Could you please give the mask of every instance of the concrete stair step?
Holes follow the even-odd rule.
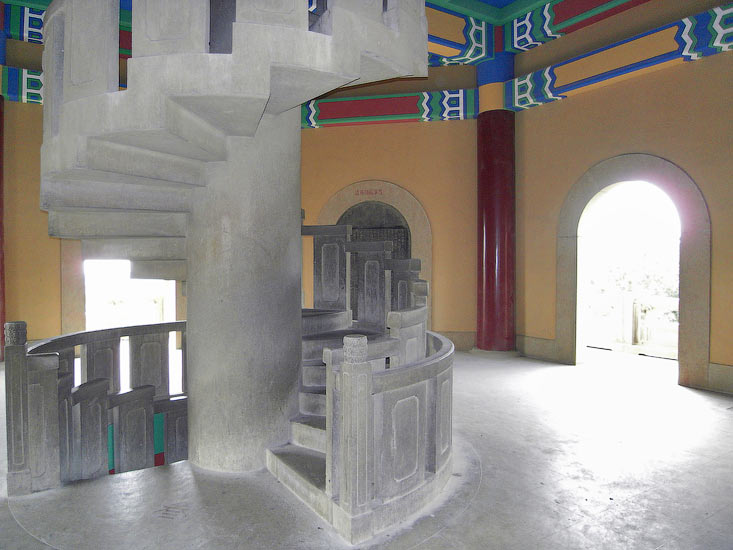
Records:
[[[84,211],[62,211],[50,210],[48,218],[49,235],[55,237],[81,239],[107,238],[154,237],[186,237],[187,214],[183,213],[157,212],[106,212]]]
[[[99,239],[91,239],[82,241],[82,258],[87,259],[117,259],[140,260],[181,260],[186,258],[186,239],[182,237],[144,238]]]
[[[140,186],[147,186],[153,188],[190,190],[199,186],[181,182],[162,179],[136,176],[124,173],[106,171],[81,168],[75,168],[58,172],[53,172],[46,174],[43,178],[44,184],[48,181],[74,182],[85,183],[90,186],[105,183],[126,184]]]
[[[226,160],[228,154],[227,141],[227,136],[219,129],[187,109],[180,103],[169,97],[165,99],[165,112],[166,128],[172,133],[206,151],[219,160]]]
[[[211,127],[227,136],[242,136],[250,137],[254,135],[258,127],[268,101],[268,96],[264,94],[252,96],[218,95],[174,96],[169,98],[178,105]]]
[[[331,501],[325,492],[326,466],[326,458],[324,453],[291,444],[266,451],[266,461],[268,470],[292,492],[320,516],[330,522],[331,510]]]
[[[302,312],[302,333],[304,336],[349,328],[351,321],[351,315],[350,311],[342,311],[311,309],[304,309]]]
[[[326,386],[326,368],[325,364],[317,365],[306,365],[304,364],[301,371],[302,375],[302,383],[304,387],[322,386]]]
[[[146,210],[174,212],[186,212],[190,210],[190,191],[194,186],[160,180],[147,180],[143,178],[132,178],[120,175],[119,181],[112,181],[115,174],[107,172],[104,177],[93,177],[88,173],[93,171],[74,170],[69,172],[48,174],[44,176],[40,195],[41,209],[47,210],[54,209],[91,209],[129,211]]]
[[[326,453],[326,420],[325,416],[309,415],[302,415],[291,420],[291,443],[323,453]]]
[[[299,394],[299,409],[301,414],[306,415],[325,416],[326,412],[326,401],[325,388],[322,394],[308,391],[301,391]]]
[[[149,129],[128,131],[106,134],[95,139],[162,153],[205,162],[221,161],[226,160],[226,148],[222,154],[216,154],[165,129]],[[182,115],[171,115],[171,117],[177,116],[182,118]]]
[[[273,114],[278,114],[298,106],[312,99],[351,82],[354,77],[321,70],[317,70],[304,66],[281,65],[273,63],[270,70],[270,97],[266,107],[266,112]]]
[[[88,168],[92,169],[172,182],[201,186],[206,185],[206,161],[145,149],[96,137],[88,139],[86,155],[86,164]]]
[[[130,277],[134,279],[155,279],[185,281],[187,278],[187,262],[184,260],[136,260],[131,262],[131,272]]]

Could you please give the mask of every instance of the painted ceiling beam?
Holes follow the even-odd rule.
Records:
[[[50,4],[52,0],[3,0],[3,3],[7,5],[14,5],[36,9],[42,10],[46,10]]]
[[[478,0],[428,0],[432,3],[441,7],[472,17],[484,20],[495,25],[502,25],[524,15],[529,12],[548,3],[549,0],[516,0],[503,8],[497,8]]]
[[[485,20],[494,24],[503,24],[523,15],[547,2],[547,0],[516,0],[503,8],[496,8],[479,0],[431,0],[433,3],[469,16]],[[4,0],[4,4],[9,4],[43,10],[47,9],[52,0]],[[121,4],[130,4],[130,0],[122,0]],[[122,6],[122,9],[129,9]]]

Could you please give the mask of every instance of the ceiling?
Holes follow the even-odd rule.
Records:
[[[495,24],[502,24],[521,16],[535,8],[548,2],[550,0],[425,0],[428,2],[467,15],[483,19]],[[7,4],[13,4],[45,10],[52,0],[3,0]],[[121,8],[130,9],[131,0],[121,0]]]
[[[524,15],[528,12],[549,2],[549,0],[426,0],[426,2],[441,7],[466,15],[488,21],[493,24],[503,24],[513,20]]]

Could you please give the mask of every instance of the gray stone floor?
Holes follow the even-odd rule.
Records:
[[[455,472],[444,498],[421,517],[363,547],[378,549],[628,549],[733,550],[733,397],[677,387],[675,362],[599,352],[581,367],[560,366],[498,353],[473,352],[456,354],[454,401]],[[340,549],[349,547],[266,471],[234,476],[198,471],[185,463],[113,476],[9,501],[0,500],[0,549],[168,549]],[[0,449],[5,457],[3,432]]]

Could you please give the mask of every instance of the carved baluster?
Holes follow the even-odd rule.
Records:
[[[5,324],[5,377],[6,399],[7,453],[8,464],[7,483],[8,496],[28,494],[31,492],[31,483],[27,386],[27,358],[26,354],[27,328],[25,322],[10,322]]]
[[[58,385],[58,373],[59,357],[55,354],[27,356],[28,378],[28,411],[31,487],[32,491],[40,491],[60,485]]]
[[[188,458],[187,404],[187,397],[183,396],[175,396],[177,397],[156,399],[154,402],[154,410],[155,414],[165,414],[164,421],[165,426],[164,433],[164,443],[165,463],[170,464]]]
[[[151,385],[155,387],[155,396],[165,396],[169,394],[169,334],[165,332],[130,336],[130,386],[134,388],[145,385]]]
[[[151,385],[145,385],[123,393],[110,396],[109,401],[114,432],[114,443],[115,473],[154,467],[154,419],[153,400],[155,392],[155,387]]]
[[[345,248],[351,237],[351,225],[334,225],[332,226],[301,226],[301,236],[313,236],[313,243],[314,249],[313,292],[314,308],[319,309],[346,310],[351,308],[349,300],[350,292],[349,286],[350,274],[350,255]]]
[[[352,253],[351,262],[354,267],[353,271],[356,278],[355,287],[358,295],[356,319],[359,328],[369,329],[381,332],[385,331],[386,315],[391,306],[391,271],[386,268],[385,261],[391,258],[391,253],[393,246],[392,241],[378,242],[348,242],[345,250]]]
[[[74,377],[73,373],[59,373],[57,382],[59,439],[59,455],[60,477],[60,482],[67,482],[72,480],[73,427],[73,405],[71,393],[74,383]]]
[[[339,495],[340,436],[342,428],[341,408],[340,365],[335,364],[334,350],[323,348],[323,361],[326,366],[326,494],[333,499]]]
[[[72,390],[73,416],[73,430],[72,479],[88,479],[98,477],[108,473],[108,450],[107,446],[108,432],[108,411],[107,392],[109,385],[109,379],[102,378],[89,381],[77,387]]]
[[[341,369],[341,395],[342,399],[340,445],[340,476],[339,503],[342,509],[352,516],[358,515],[369,510],[373,496],[374,472],[373,410],[372,401],[372,367],[367,358],[367,337],[359,335],[349,335],[344,337],[344,359]]]
[[[108,380],[108,391],[111,393],[118,393],[120,389],[120,338],[98,342],[93,342],[82,346],[82,362],[81,366],[82,372],[82,380],[86,382],[97,379],[104,378]]]

